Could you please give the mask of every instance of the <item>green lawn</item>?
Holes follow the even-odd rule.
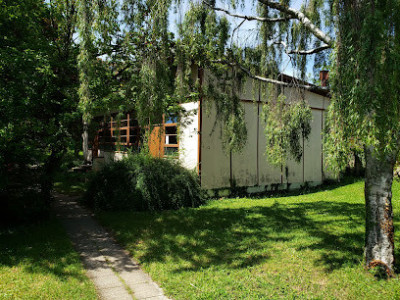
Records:
[[[118,212],[103,213],[98,216],[102,223],[113,230],[117,238],[164,289],[168,295],[176,299],[294,299],[400,299],[400,279],[397,277],[388,281],[378,279],[363,269],[364,220],[363,183],[357,182],[349,185],[305,195],[259,199],[235,199],[215,200],[198,209],[185,209],[154,214],[148,213]],[[394,189],[395,223],[398,228],[400,222],[399,214],[400,184],[395,182]],[[400,248],[398,235],[396,241]]]
[[[58,192],[64,194],[74,196],[81,195],[85,192],[86,188],[86,183],[85,183],[87,175],[86,173],[63,172],[61,172],[56,175],[54,186],[54,189]]]
[[[28,227],[19,227],[14,229],[4,230],[0,230],[0,299],[98,299],[93,285],[85,275],[79,256],[73,249],[72,245],[61,226],[57,220],[52,219],[39,225],[32,225]]]

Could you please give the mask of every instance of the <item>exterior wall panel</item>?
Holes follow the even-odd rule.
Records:
[[[201,152],[202,150],[201,159],[201,177],[202,187],[208,189],[213,189],[225,187],[230,187],[230,157],[223,151],[222,138],[222,128],[219,122],[215,123],[216,117],[216,113],[213,105],[208,113],[205,105],[202,109]]]
[[[303,183],[303,157],[300,162],[298,162],[293,159],[288,159],[287,161],[287,165],[283,170],[283,183],[287,183],[291,184],[296,183]],[[286,169],[287,166],[287,171]]]
[[[240,99],[247,100],[253,100],[251,101],[258,100],[259,98],[259,82],[249,78],[249,79],[244,82],[242,87],[242,91],[240,94]]]
[[[325,158],[325,154],[323,152],[323,173],[324,179],[337,179],[337,176],[330,170]],[[327,109],[330,103],[329,99],[325,98],[324,101],[324,105],[325,111],[321,112],[323,113],[323,128],[325,128],[325,124],[327,116]]]
[[[198,106],[198,102],[192,102],[190,103],[186,103],[181,105],[188,114],[180,123],[179,128],[179,159],[184,167],[191,170],[196,168],[198,163]]]
[[[245,146],[243,150],[239,153],[232,153],[232,176],[235,183],[237,187],[249,186],[253,186],[257,185],[257,127],[258,113],[257,108],[258,104],[249,102],[241,102],[244,107],[244,116],[246,124],[247,132],[247,141]]]
[[[215,105],[211,104],[203,105],[202,112],[201,155],[201,176],[202,186],[207,189],[230,188],[232,179],[237,187],[264,187],[279,184],[288,185],[288,187],[296,187],[301,185],[305,182],[320,183],[324,178],[323,174],[326,169],[323,163],[322,134],[324,123],[324,111],[329,103],[329,98],[306,91],[303,95],[313,110],[312,130],[308,141],[304,141],[304,154],[300,162],[289,159],[286,166],[273,166],[267,162],[266,153],[266,141],[264,131],[265,125],[260,116],[262,109],[262,103],[243,101],[248,138],[246,146],[241,153],[234,153],[230,156],[223,148],[222,141],[222,126],[216,119]],[[253,88],[253,80],[247,80],[240,99],[247,100],[259,100],[258,90]],[[284,87],[283,91],[288,101],[299,100],[302,96],[302,92],[295,88]],[[189,133],[180,132],[185,140],[190,140]],[[205,72],[204,82],[211,81],[209,74]],[[188,145],[181,148],[190,149],[195,153],[194,149]],[[195,138],[191,143],[196,145]],[[186,141],[181,140],[185,145]]]
[[[306,91],[305,94],[305,98],[309,104],[312,108],[324,109],[324,97],[318,94],[313,93],[308,91]]]
[[[304,166],[304,181],[309,182],[313,181],[316,182],[322,182],[322,151],[321,147],[322,143],[321,126],[321,117],[322,111],[316,110],[312,110],[312,114],[313,118],[311,125],[312,129],[308,141],[305,141]]]
[[[259,126],[258,139],[259,137],[258,146],[258,165],[259,175],[258,173],[259,181],[258,185],[263,186],[274,184],[281,183],[281,167],[272,165],[267,161],[266,152],[266,139],[264,131],[266,125],[260,116],[259,121]],[[261,114],[262,109],[262,105],[260,102],[259,106]]]

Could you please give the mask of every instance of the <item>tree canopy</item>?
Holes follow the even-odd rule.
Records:
[[[76,55],[77,46],[71,42],[74,29],[74,8],[63,1],[53,5],[44,5],[43,1],[31,0],[25,1],[1,1],[0,24],[1,39],[0,46],[0,115],[1,177],[2,181],[0,187],[4,188],[10,178],[6,171],[16,165],[22,167],[28,164],[43,166],[44,171],[41,178],[41,182],[44,193],[48,193],[47,184],[47,173],[53,169],[53,162],[61,157],[65,149],[69,136],[68,130],[73,127],[72,123],[78,115],[76,110],[78,99],[76,92],[77,80]]]

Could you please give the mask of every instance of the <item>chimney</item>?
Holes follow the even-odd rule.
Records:
[[[328,87],[329,83],[329,71],[327,70],[321,70],[320,72],[320,76],[319,78],[321,82],[321,86],[324,87]]]

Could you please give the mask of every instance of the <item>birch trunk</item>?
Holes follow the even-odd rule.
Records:
[[[365,185],[366,217],[366,229],[365,252],[366,264],[367,268],[373,268],[375,267],[384,268],[388,275],[391,276],[394,274],[394,233],[392,203],[392,193],[393,169],[396,155],[380,158],[375,155],[372,148],[368,148],[365,152],[366,158],[366,169],[365,174],[366,178]]]
[[[89,143],[88,122],[84,120],[83,119],[83,123],[82,142],[82,147],[84,159],[84,164],[88,164],[90,163],[89,158],[89,148],[88,141]]]

